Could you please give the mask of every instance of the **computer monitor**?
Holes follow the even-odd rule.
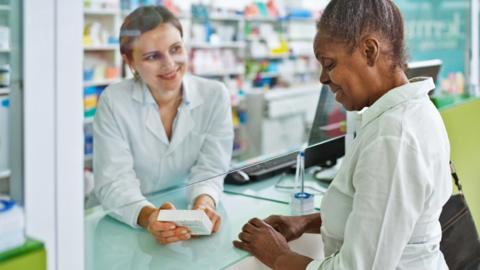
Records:
[[[441,68],[442,64],[442,60],[438,59],[431,59],[433,60],[419,61],[411,62],[407,64],[407,67],[406,74],[409,79],[416,77],[432,77],[434,82],[438,81],[437,80],[438,74]]]
[[[324,167],[329,167],[335,165],[338,158],[343,156],[345,152],[346,115],[346,111],[342,105],[336,101],[334,95],[327,85],[323,85],[320,94],[313,123],[309,135],[308,145],[305,151],[305,166],[306,168],[317,165]]]
[[[346,134],[346,111],[342,105],[336,101],[334,95],[327,85],[323,85],[320,94],[319,100],[317,106],[315,116],[311,128],[309,136],[308,145],[309,146]]]
[[[319,99],[317,103],[315,116],[312,125],[309,136],[308,145],[305,149],[305,169],[314,166],[329,167],[335,165],[338,158],[343,156],[345,152],[345,123],[346,115],[342,105],[336,102],[333,94],[327,86],[323,86],[321,90]],[[256,181],[268,178],[274,175],[284,172],[294,172],[296,163],[296,158],[299,151],[297,150],[276,157],[241,169],[252,180]],[[239,181],[234,177],[235,173],[231,172],[225,179],[226,183],[237,184],[243,184],[247,181]]]

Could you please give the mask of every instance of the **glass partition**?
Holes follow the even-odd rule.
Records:
[[[296,174],[298,151],[305,149],[305,182],[302,190],[314,195],[312,211],[319,211],[322,198],[340,165],[345,143],[342,137],[346,132],[346,113],[329,89],[318,82],[320,68],[313,55],[313,41],[318,12],[329,2],[323,0],[321,5],[301,16],[288,9],[250,14],[248,10],[258,8],[261,3],[218,7],[198,4],[194,1],[167,1],[166,7],[177,18],[182,29],[182,37],[178,36],[176,18],[170,26],[173,42],[167,43],[146,42],[160,47],[145,47],[142,61],[149,61],[151,55],[162,69],[169,58],[178,70],[156,73],[159,78],[182,78],[181,97],[171,115],[165,112],[152,84],[141,63],[136,63],[121,54],[121,25],[132,20],[146,20],[149,8],[131,15],[140,6],[137,1],[84,1],[84,26],[85,186],[86,269],[160,269],[169,268],[222,269],[234,266],[247,257],[247,253],[233,248],[232,240],[236,239],[244,223],[253,217],[265,218],[272,214],[292,215],[291,198],[300,189]],[[445,80],[453,80],[451,73],[464,72],[463,55],[465,32],[465,5],[459,1],[405,1],[398,2],[405,18],[408,49],[412,60],[442,58],[444,67],[440,76],[442,88]],[[159,207],[168,201],[180,210],[191,209],[200,195],[207,195],[216,205],[216,210],[222,221],[219,231],[209,236],[199,236],[169,245],[159,244],[149,232],[137,227],[144,206]],[[123,34],[141,38],[159,29],[153,28],[138,35],[139,30],[126,27]],[[167,34],[163,28],[158,34]]]
[[[22,245],[28,240],[25,234],[24,200],[23,143],[23,69],[22,65],[23,57],[22,37],[23,33],[22,22],[23,16],[22,7],[23,1],[9,0],[0,0],[0,215],[0,254],[5,254],[10,250]]]
[[[263,219],[271,215],[289,215],[293,213],[290,203],[290,198],[295,189],[294,177],[289,175],[280,175],[245,186],[238,186],[226,185],[225,190],[220,196],[215,208],[216,213],[220,216],[221,221],[218,231],[210,235],[203,235],[193,236],[189,239],[168,244],[160,244],[153,235],[143,228],[135,228],[114,217],[119,213],[131,211],[131,207],[140,201],[110,209],[103,208],[99,206],[88,209],[85,218],[86,269],[105,269],[109,268],[122,269],[183,269],[187,268],[204,269],[240,269],[249,254],[233,247],[232,241],[237,239],[243,225],[252,218],[256,217]],[[201,186],[209,185],[216,179],[210,179],[187,186],[174,188],[169,190],[147,194],[146,199],[158,208],[167,202],[174,205],[176,209],[191,209],[191,191]],[[306,189],[315,195],[315,208],[309,212],[317,212],[323,195],[326,190],[328,184],[319,182],[306,177]],[[319,239],[314,244],[310,252],[321,252],[321,243]]]
[[[179,21],[183,34],[181,38],[182,56],[175,58],[178,64],[186,55],[185,73],[183,77],[183,95],[172,125],[164,125],[169,120],[151,89],[151,84],[145,76],[135,77],[135,71],[139,71],[121,52],[120,27],[125,21],[146,19],[148,10],[126,17],[142,5],[134,1],[84,1],[84,37],[85,177],[85,199],[87,208],[98,204],[100,175],[100,167],[109,162],[120,162],[119,152],[125,151],[130,153],[121,156],[134,161],[119,164],[117,173],[130,165],[130,174],[139,184],[142,193],[161,190],[206,179],[215,175],[224,174],[232,169],[245,167],[296,151],[310,144],[344,133],[344,113],[332,107],[330,97],[321,98],[322,87],[319,81],[319,66],[313,54],[313,43],[317,13],[313,10],[300,15],[282,6],[256,14],[245,12],[249,7],[262,4],[222,4],[218,6],[198,4],[194,1],[175,1],[165,5]],[[129,82],[137,93],[131,95],[132,100],[144,105],[142,114],[139,110],[128,110],[115,99],[116,94]],[[97,147],[101,148],[107,142],[111,143],[111,149],[118,147],[108,162],[99,158],[108,158],[103,150],[94,151]],[[201,81],[205,90],[198,94],[190,93]],[[105,141],[100,142],[99,138],[102,127]],[[110,112],[110,121],[100,115]],[[110,88],[108,97],[104,97],[105,90]],[[311,128],[317,129],[311,137]],[[214,108],[210,112],[203,108]],[[125,145],[119,146],[117,139]],[[112,129],[105,129],[109,124]]]
[[[22,87],[23,80],[22,71],[22,58],[23,54],[22,41],[22,1],[16,1],[2,0],[0,3],[0,194],[5,194],[17,201],[18,203],[23,204],[23,125],[22,108],[23,104]]]

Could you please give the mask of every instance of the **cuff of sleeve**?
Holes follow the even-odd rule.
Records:
[[[196,198],[201,195],[204,194],[208,195],[214,200],[215,206],[218,206],[218,204],[220,200],[220,196],[219,192],[216,187],[206,186],[200,186],[196,187],[193,187],[190,193],[190,205],[193,205]]]
[[[141,227],[137,224],[138,216],[142,208],[146,206],[150,206],[155,207],[154,205],[146,200],[142,200],[142,201],[137,202],[120,208],[116,210],[112,211],[111,215],[115,218],[129,225],[134,228],[139,228]]]
[[[306,270],[316,270],[320,269],[320,267],[322,263],[322,261],[314,260],[312,261],[307,265]]]

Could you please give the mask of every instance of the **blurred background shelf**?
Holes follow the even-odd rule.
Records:
[[[0,88],[0,96],[5,95],[11,94],[10,93],[10,89],[8,88]]]
[[[110,9],[84,9],[84,15],[89,15],[96,16],[94,15],[103,16],[117,16],[120,12],[120,10]]]
[[[10,177],[11,175],[11,171],[9,170],[2,170],[4,171],[0,171],[0,179],[5,179]]]
[[[114,79],[109,79],[97,81],[84,81],[84,87],[96,86],[100,86],[107,85],[119,82],[122,80],[120,78],[116,78]]]
[[[84,46],[84,50],[87,51],[113,51],[118,49],[118,45],[87,45],[89,46]]]

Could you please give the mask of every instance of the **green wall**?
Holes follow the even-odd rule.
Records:
[[[472,213],[478,232],[480,232],[480,99],[475,99],[459,105],[455,105],[448,108],[441,109],[441,114],[447,130],[450,142],[451,152],[451,158],[454,163],[465,194],[466,199]]]

